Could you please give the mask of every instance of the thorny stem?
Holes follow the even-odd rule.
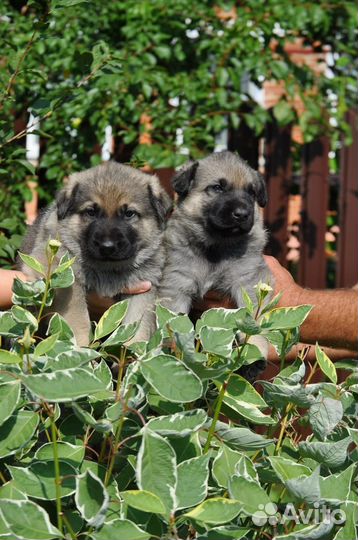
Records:
[[[62,513],[61,498],[61,481],[59,461],[58,453],[57,440],[55,421],[52,415],[51,420],[51,429],[53,448],[54,463],[55,475],[56,501],[57,520],[58,524],[58,529],[63,533]]]

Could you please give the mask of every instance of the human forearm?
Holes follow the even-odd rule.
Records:
[[[10,307],[12,303],[12,287],[15,276],[23,281],[26,281],[26,275],[19,271],[13,270],[0,269],[0,309],[6,309]]]
[[[302,342],[309,343],[315,343],[317,340],[322,345],[334,347],[346,348],[350,350],[357,350],[358,338],[358,293],[354,290],[311,290],[302,288],[299,292],[295,304],[312,304],[313,308],[308,317],[301,327],[300,337]]]

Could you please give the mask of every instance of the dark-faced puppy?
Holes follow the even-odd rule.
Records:
[[[71,176],[65,188],[59,192],[57,200],[43,212],[30,230],[24,244],[23,251],[43,260],[46,243],[51,238],[57,238],[63,243],[59,256],[66,251],[76,258],[74,265],[75,283],[71,288],[57,290],[52,311],[58,311],[73,328],[78,344],[88,345],[90,323],[85,297],[86,291],[96,291],[100,296],[117,297],[123,287],[130,287],[145,279],[152,282],[152,290],[146,293],[129,297],[129,306],[124,323],[142,320],[136,340],[148,339],[154,324],[153,308],[164,260],[162,242],[162,234],[166,214],[170,206],[169,198],[161,187],[157,178],[125,165],[110,162]],[[29,275],[29,268],[23,267],[24,271]],[[32,278],[39,277],[34,272]]]
[[[230,152],[220,152],[188,164],[173,177],[173,186],[179,197],[178,206],[169,221],[165,235],[167,258],[159,294],[162,303],[177,312],[188,313],[194,299],[202,298],[211,288],[233,298],[238,307],[243,307],[242,288],[246,289],[249,295],[254,297],[254,286],[261,280],[267,280],[269,273],[262,255],[266,237],[260,210],[266,204],[267,196],[264,179],[237,155]],[[266,347],[264,342],[259,347],[265,352]]]

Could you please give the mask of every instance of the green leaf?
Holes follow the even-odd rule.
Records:
[[[38,343],[39,344],[35,347],[34,354],[34,355],[38,357],[43,355],[50,351],[53,348],[57,341],[59,337],[59,333],[54,333],[54,334],[45,339]]]
[[[59,274],[63,272],[72,266],[76,259],[76,257],[70,258],[69,254],[67,253],[62,256],[58,265],[55,270],[55,274]]]
[[[103,482],[89,469],[82,474],[76,477],[76,488],[75,499],[76,505],[82,517],[86,520],[89,525],[97,528],[101,526],[104,522],[109,503],[109,496]]]
[[[324,351],[320,348],[318,344],[316,344],[315,351],[317,361],[323,373],[335,384],[337,384],[337,373],[334,365]]]
[[[335,474],[331,474],[325,478],[319,477],[321,498],[327,501],[340,502],[348,500],[351,489],[353,475],[355,472],[355,464],[352,465],[343,471],[339,473]]]
[[[57,443],[57,455],[60,460],[65,461],[78,468],[82,462],[84,458],[85,454],[85,446],[75,445],[67,442],[59,441]],[[54,461],[54,450],[53,443],[46,443],[37,450],[35,454],[34,458],[39,461]]]
[[[241,510],[242,506],[239,502],[233,500],[220,497],[216,497],[207,500],[183,516],[185,516],[196,521],[210,525],[215,525],[231,521],[238,515]]]
[[[50,283],[52,288],[65,288],[69,287],[73,284],[75,279],[73,271],[71,267],[69,267],[65,269],[62,269],[59,273],[57,269],[56,270],[51,276],[51,278]]]
[[[308,502],[306,503],[311,504],[320,500],[320,488],[319,477],[320,467],[318,467],[308,476],[304,475],[296,478],[287,479],[285,482],[285,485],[290,494],[301,501]]]
[[[177,474],[178,474],[178,478],[176,490],[176,510],[182,509],[197,505],[201,503],[206,498],[208,486],[209,468],[209,455],[204,455],[184,461],[178,465]]]
[[[92,349],[86,348],[76,349],[72,348],[63,352],[57,352],[54,357],[49,359],[46,364],[46,371],[53,371],[64,370],[72,368],[79,367],[83,365],[90,365],[90,363],[97,360],[101,356],[98,352]]]
[[[43,508],[31,501],[25,500],[19,500],[15,501],[9,500],[2,500],[1,505],[0,514],[3,518],[8,528],[9,533],[20,540],[50,540],[54,538],[63,537],[58,529],[51,524],[49,517]]]
[[[349,436],[335,442],[310,442],[304,441],[300,442],[298,446],[300,454],[304,457],[307,457],[325,465],[329,468],[333,468],[340,467],[345,461],[347,457],[347,450],[349,445],[353,439]]]
[[[20,490],[28,496],[32,498],[47,500],[56,500],[55,470],[53,461],[46,462],[44,461],[32,462],[29,467],[20,467],[8,466],[9,471],[13,479],[15,487]],[[60,461],[60,465],[61,485],[61,497],[69,496],[75,492],[75,479],[76,471],[69,463]]]
[[[275,406],[280,409],[284,408],[288,403],[292,403],[298,406],[306,408],[311,406],[314,403],[315,399],[311,394],[310,389],[299,384],[292,385],[290,384],[284,384],[280,382],[280,384],[271,383],[267,381],[260,381],[260,383],[263,387],[265,400],[271,405]]]
[[[334,522],[332,521],[326,520],[319,524],[311,525],[301,528],[288,534],[275,536],[275,540],[325,540],[329,538],[329,534],[332,530],[334,526]],[[348,540],[348,538],[343,539]]]
[[[210,328],[233,329],[237,329],[237,323],[236,321],[238,313],[242,312],[247,310],[240,310],[220,308],[213,308],[204,312],[201,317],[196,323],[196,332],[199,333],[201,328],[205,326]]]
[[[293,121],[295,117],[294,111],[293,109],[288,102],[281,100],[274,106],[273,111],[275,117],[278,121],[281,124],[285,125]]]
[[[122,325],[115,329],[111,334],[101,346],[103,348],[111,347],[111,346],[124,344],[134,337],[138,330],[140,324],[139,322],[135,322],[127,325]]]
[[[28,500],[27,496],[16,488],[13,481],[8,481],[0,487],[0,499],[19,500]]]
[[[292,460],[286,458],[275,456],[269,456],[268,458],[274,471],[282,483],[289,479],[306,476],[310,476],[312,471],[306,466],[302,464]]]
[[[203,389],[201,381],[192,371],[188,369],[179,361],[175,357],[167,355],[160,355],[140,362],[140,369],[142,374],[148,382],[157,392],[157,393],[171,402],[190,402],[196,400],[202,395]]]
[[[238,428],[230,427],[222,422],[218,422],[216,428],[216,432],[226,445],[235,450],[243,451],[258,450],[271,445],[274,441],[256,433],[247,428]]]
[[[0,386],[0,425],[2,425],[11,415],[15,409],[20,398],[21,386],[20,381],[13,380],[15,381],[2,384]],[[0,356],[1,359],[1,353]]]
[[[161,499],[165,506],[167,514],[171,512],[175,505],[175,500],[174,495],[177,482],[176,459],[175,453],[169,442],[156,433],[151,431],[147,428],[144,428],[142,441],[137,458],[136,478],[139,489],[149,491],[155,494]]]
[[[259,505],[263,505],[263,507],[271,503],[271,501],[265,490],[255,481],[251,479],[242,476],[234,475],[229,482],[229,490],[230,496],[240,503],[241,509],[246,515],[251,516],[259,510]]]
[[[61,341],[68,341],[72,343],[75,343],[74,335],[73,331],[63,317],[56,312],[50,319],[46,334],[49,335],[58,334],[58,339]]]
[[[148,491],[144,490],[129,490],[121,493],[121,496],[126,504],[144,512],[147,512],[157,514],[166,514],[166,509],[164,504],[158,496]]]
[[[109,334],[115,330],[119,325],[124,318],[128,308],[128,301],[124,300],[113,305],[103,314],[96,327],[94,334],[94,340],[97,340]]]
[[[91,535],[94,540],[110,540],[114,539],[127,540],[147,540],[152,537],[152,534],[149,534],[132,522],[126,519],[116,519],[104,524],[102,528],[98,531],[93,532]]]
[[[18,364],[22,362],[22,358],[18,355],[15,353],[2,349],[0,349],[0,363],[5,364]]]
[[[24,385],[34,394],[44,400],[55,402],[66,402],[74,400],[106,390],[105,385],[92,373],[82,368],[69,368],[71,369],[60,370],[50,373],[45,373],[34,375],[23,376],[22,379]]]
[[[306,319],[312,309],[312,305],[301,305],[301,306],[285,308],[276,308],[268,313],[264,314],[261,320],[260,325],[262,329],[282,330],[294,328],[302,325],[302,324]]]
[[[337,425],[343,418],[343,407],[341,401],[327,397],[318,396],[317,401],[310,406],[309,413],[309,420],[315,434],[318,438],[323,439],[332,432]]]
[[[229,483],[230,478],[233,476],[236,471],[236,465],[239,461],[242,456],[242,453],[231,449],[224,444],[220,449],[217,455],[214,460],[212,468],[212,474],[214,478],[218,485],[227,488]]]
[[[239,375],[232,375],[224,395],[223,404],[233,410],[241,416],[257,424],[274,424],[275,420],[271,416],[265,415],[259,410],[259,407],[267,407],[266,403],[248,381]]]
[[[36,330],[38,327],[38,323],[34,315],[27,310],[20,306],[16,305],[11,308],[11,312],[14,319],[18,322],[23,325],[29,326],[32,331]]]
[[[204,410],[200,409],[196,409],[191,411],[179,412],[172,415],[161,416],[151,419],[147,424],[148,428],[162,435],[169,435],[186,436],[200,429],[204,425],[207,420],[207,416]]]
[[[223,526],[212,528],[205,534],[197,537],[197,540],[242,540],[240,539],[246,540],[247,535],[250,531],[250,529],[235,526],[231,525],[226,525],[228,526]]]
[[[8,418],[5,423],[2,424],[0,428],[0,458],[15,454],[18,451],[27,444],[34,434],[39,421],[38,415],[34,412],[21,410],[17,412]]]
[[[44,266],[32,256],[19,252],[18,253],[18,254],[21,259],[24,263],[25,265],[34,270],[40,274],[44,276],[46,276],[46,272]]]
[[[232,345],[235,338],[235,334],[234,330],[230,329],[214,328],[206,326],[202,326],[200,330],[199,335],[200,340],[202,344],[204,351],[213,354],[220,356],[226,357],[230,356],[232,349]]]
[[[104,433],[111,431],[113,428],[112,423],[107,419],[103,419],[97,420],[87,411],[82,408],[75,402],[73,402],[72,407],[75,414],[79,420],[85,424],[85,425],[90,426],[95,430],[99,432]]]

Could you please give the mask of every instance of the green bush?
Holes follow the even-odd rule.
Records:
[[[12,310],[1,313],[0,333],[9,346],[0,350],[0,530],[0,536],[30,540],[91,538],[95,540],[189,539],[212,540],[269,538],[292,540],[307,538],[345,540],[357,538],[355,528],[357,494],[352,482],[357,452],[351,445],[357,442],[356,416],[357,370],[348,363],[334,365],[317,344],[316,362],[307,375],[303,357],[285,366],[284,356],[299,339],[299,328],[312,307],[276,308],[277,297],[267,304],[265,298],[270,289],[262,283],[257,286],[257,306],[247,298],[245,309],[210,309],[194,324],[187,317],[156,306],[157,330],[148,343],[127,344],[136,333],[136,325],[121,326],[127,307],[126,301],[113,305],[94,327],[89,348],[78,348],[71,329],[59,314],[48,314],[55,288],[70,286],[73,281],[72,262],[66,255],[57,265],[53,263],[58,243],[47,246],[48,269],[29,256],[21,256],[25,263],[43,273],[44,278],[33,283],[15,282]],[[263,396],[237,372],[238,368],[252,364],[260,358],[259,350],[249,342],[250,335],[263,335],[277,348],[283,367],[273,381],[262,381]],[[337,368],[352,369],[352,373],[342,384],[337,381]],[[328,378],[327,382],[311,383],[312,377],[319,370]],[[46,338],[38,337],[38,325],[48,320]],[[305,440],[302,426],[311,433]]]

